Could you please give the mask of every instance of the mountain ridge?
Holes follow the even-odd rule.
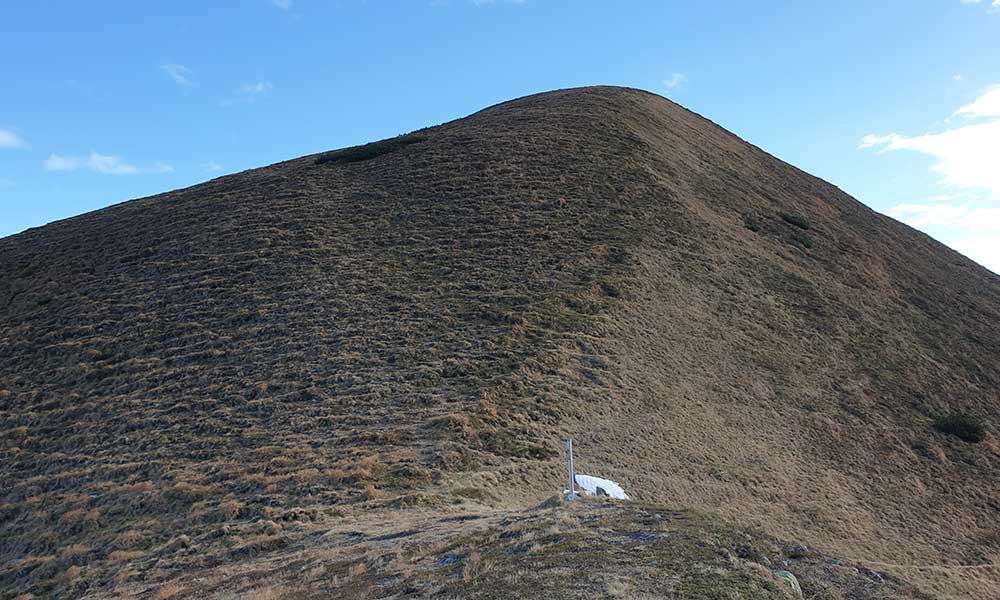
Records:
[[[454,500],[510,509],[541,501],[561,483],[560,439],[573,435],[582,468],[619,480],[632,497],[707,510],[786,539],[807,538],[823,551],[865,561],[905,565],[997,563],[999,497],[990,484],[1000,472],[995,435],[973,446],[933,431],[934,416],[957,412],[996,415],[1000,381],[1000,278],[929,238],[871,210],[831,185],[792,167],[664,98],[630,89],[598,87],[554,91],[509,101],[419,133],[424,139],[350,163],[317,163],[326,152],[211,180],[201,185],[129,202],[0,240],[0,420],[8,491],[1,522],[3,559],[51,555],[79,543],[95,573],[109,567],[111,551],[153,553],[181,527],[201,536],[227,522],[247,523],[302,511],[320,515],[370,503],[447,504]],[[998,587],[994,571],[975,585],[984,598]],[[25,586],[30,576],[10,570],[2,585]]]

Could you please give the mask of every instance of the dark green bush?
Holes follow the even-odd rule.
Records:
[[[399,150],[405,146],[425,141],[425,136],[410,134],[395,137],[326,153],[316,158],[315,164],[336,164],[358,162],[370,159]]]
[[[780,216],[784,221],[802,229],[809,229],[810,225],[809,221],[803,215],[796,213],[781,213]]]
[[[801,233],[797,233],[792,236],[793,241],[806,248],[812,248],[814,244],[813,240],[808,236]]]
[[[983,441],[986,435],[986,420],[981,417],[965,413],[954,414],[941,416],[935,419],[934,424],[935,429],[944,433],[953,435],[967,442],[976,443]]]

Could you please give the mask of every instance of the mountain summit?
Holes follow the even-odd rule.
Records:
[[[561,491],[565,481],[561,439],[573,436],[580,470],[616,480],[639,502],[715,513],[734,526],[797,542],[857,564],[867,586],[894,574],[942,597],[998,597],[1000,579],[1000,451],[993,428],[1000,420],[1000,277],[662,97],[629,88],[593,87],[549,92],[502,103],[462,119],[368,145],[296,159],[114,206],[0,239],[0,558],[0,589],[14,594],[162,597],[251,589],[252,576],[233,565],[252,564],[271,576],[345,594],[429,594],[416,575],[378,578],[378,560],[284,572],[322,541],[345,545],[377,522],[395,522],[408,535],[445,536],[448,520],[417,521],[452,512],[454,528],[471,527],[462,510],[502,530],[496,511],[519,511]],[[441,556],[405,559],[417,573],[465,561],[455,580],[473,586],[496,536],[471,552],[452,551],[440,536]],[[970,442],[947,432],[949,419],[978,427]],[[815,593],[848,589],[817,579]],[[666,515],[651,508],[636,523]]]

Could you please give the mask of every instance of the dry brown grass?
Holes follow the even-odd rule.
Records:
[[[160,586],[152,596],[153,600],[170,600],[179,596],[184,593],[184,589],[178,585],[173,583],[167,583]]]
[[[78,544],[71,544],[62,548],[59,553],[60,557],[64,559],[71,559],[90,552],[90,548],[86,545],[77,543]]]
[[[462,580],[467,583],[471,583],[481,572],[483,569],[482,558],[478,551],[473,549],[469,552],[464,564],[462,571]]]
[[[382,497],[382,493],[372,484],[368,484],[365,488],[364,492],[366,500],[372,501],[376,500]]]
[[[122,550],[127,550],[133,548],[143,542],[145,536],[142,531],[132,529],[122,532],[115,540],[115,545]]]
[[[974,447],[932,430],[932,416],[950,412],[995,415],[1000,378],[1000,283],[996,276],[662,98],[632,90],[594,87],[523,98],[423,132],[427,140],[363,162],[318,165],[309,156],[121,205],[0,240],[0,433],[5,481],[0,562],[51,554],[71,544],[157,553],[160,569],[182,571],[202,560],[232,565],[241,549],[258,557],[285,550],[286,539],[255,546],[250,524],[261,518],[286,524],[289,537],[338,511],[395,506],[446,508],[456,501],[519,507],[540,500],[560,484],[560,439],[577,438],[580,470],[619,479],[633,496],[722,512],[736,520],[856,558],[902,565],[969,564],[1000,553],[987,507],[999,504],[1000,461],[994,431]],[[0,589],[58,597],[68,590],[22,570],[0,571]],[[111,566],[87,565],[87,580],[108,582]],[[194,554],[167,543],[183,534],[203,545]],[[231,519],[219,499],[243,503]],[[386,496],[369,503],[368,485]],[[480,489],[477,499],[448,492]],[[535,540],[537,554],[557,545]],[[805,218],[807,230],[780,215]],[[130,544],[119,535],[141,531]]]
[[[360,577],[364,575],[367,571],[367,566],[362,562],[361,562],[350,565],[348,568],[347,574],[349,579],[355,579]]]
[[[238,517],[244,504],[236,500],[227,500],[219,504],[219,510],[225,520],[232,520]]]
[[[60,518],[60,524],[71,527],[83,524],[90,525],[94,525],[98,523],[100,519],[100,511],[96,509],[89,510],[83,509],[73,509],[64,513]]]
[[[143,557],[146,553],[142,551],[137,551],[115,550],[107,555],[107,560],[110,564],[117,565],[124,563]]]
[[[240,596],[241,600],[282,600],[292,592],[289,588],[282,586],[277,586],[273,587],[269,586],[255,589],[245,593]]]

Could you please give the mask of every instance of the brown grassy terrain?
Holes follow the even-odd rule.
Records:
[[[306,157],[115,206],[0,240],[0,586],[3,593],[65,596],[149,594],[197,569],[222,587],[234,565],[309,549],[329,521],[373,514],[384,523],[407,511],[463,505],[518,510],[561,490],[560,438],[575,437],[582,471],[617,478],[635,498],[719,513],[729,521],[904,577],[942,598],[1000,598],[1000,452],[994,428],[1000,416],[1000,278],[914,230],[871,211],[834,187],[783,163],[661,97],[622,88],[582,88],[521,98],[400,140],[343,154]],[[972,445],[932,429],[933,417],[959,412],[982,415],[991,423],[985,441]]]
[[[717,517],[690,511],[676,511],[642,503],[626,504],[590,499],[567,504],[555,497],[540,507],[510,511],[461,508],[397,510],[388,524],[379,508],[369,506],[347,515],[287,529],[288,544],[280,549],[258,553],[241,553],[240,560],[232,560],[232,551],[211,542],[192,549],[191,556],[169,562],[175,576],[166,583],[138,582],[118,588],[113,594],[140,597],[169,593],[190,597],[249,598],[277,600],[395,598],[600,598],[633,600],[649,598],[787,600],[795,597],[789,584],[775,574],[781,570],[794,571],[805,598],[832,600],[844,597],[860,600],[926,598],[911,586],[887,574],[778,541],[757,531],[739,529],[722,523]],[[149,557],[137,565],[148,564],[155,573],[157,559]],[[98,593],[93,598],[115,597]]]

